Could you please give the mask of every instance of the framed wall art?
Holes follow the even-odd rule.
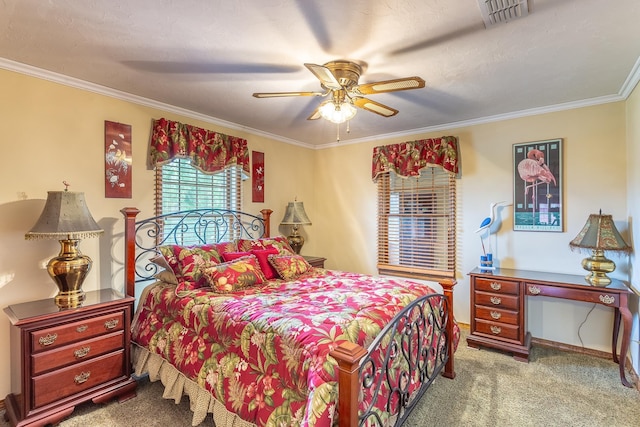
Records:
[[[563,197],[562,192],[563,183],[562,162],[562,139],[547,140],[515,144],[513,146],[514,181],[513,185],[514,193],[514,231],[541,231],[562,232],[564,227]]]
[[[265,190],[264,186],[265,182],[264,175],[265,171],[264,166],[264,152],[252,151],[252,202],[264,202],[264,192]]]
[[[113,122],[109,121],[105,121],[105,197],[110,198],[132,198],[132,169],[131,130],[131,125]]]

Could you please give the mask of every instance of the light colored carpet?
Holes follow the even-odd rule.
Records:
[[[456,354],[455,367],[457,375],[455,379],[438,378],[411,415],[405,426],[548,426],[597,427],[601,426],[636,427],[640,425],[640,392],[624,387],[620,382],[617,364],[605,359],[534,346],[529,363],[518,362],[506,354],[489,350],[476,350],[466,347],[465,339],[467,331],[463,330],[462,340]],[[116,426],[157,426],[186,427],[191,425],[191,415],[187,396],[177,406],[173,401],[162,399],[162,384],[141,380],[138,389],[138,396],[121,404],[115,402],[104,405],[84,404],[79,406],[71,417],[61,423],[59,427]],[[200,426],[213,426],[210,415]],[[0,419],[0,427],[6,427],[7,423]]]

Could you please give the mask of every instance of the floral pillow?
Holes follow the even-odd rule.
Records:
[[[191,283],[196,288],[206,286],[206,281],[202,275],[202,270],[207,267],[212,265],[219,264],[222,260],[218,252],[215,244],[208,244],[197,246],[183,246],[177,245],[161,246],[159,249],[162,254],[175,274],[178,282],[186,281]]]
[[[301,256],[293,254],[294,255],[269,255],[269,261],[282,279],[289,281],[295,279],[313,267]]]
[[[258,264],[257,258],[253,255],[249,255],[232,261],[207,267],[203,271],[203,276],[208,284],[214,292],[223,293],[228,293],[264,283],[266,279],[262,273]]]
[[[237,243],[238,251],[243,252],[248,252],[254,249],[256,250],[267,249],[271,247],[278,249],[279,253],[285,255],[295,253],[289,244],[287,238],[283,236],[276,236],[267,238],[255,239],[251,240],[247,239],[239,239]]]

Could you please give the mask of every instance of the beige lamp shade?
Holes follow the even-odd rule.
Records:
[[[295,202],[289,202],[283,219],[281,222],[281,225],[310,225],[312,224],[305,211],[304,207],[303,202],[293,201]]]
[[[84,193],[79,192],[61,191],[49,191],[46,203],[42,213],[38,220],[31,230],[25,234],[25,239],[29,240],[36,239],[81,239],[97,237],[105,232],[103,231],[93,218],[86,204]]]

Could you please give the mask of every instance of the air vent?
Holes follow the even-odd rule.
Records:
[[[527,16],[529,11],[528,4],[528,0],[478,0],[478,2],[485,26],[486,28],[500,23],[504,23]]]

